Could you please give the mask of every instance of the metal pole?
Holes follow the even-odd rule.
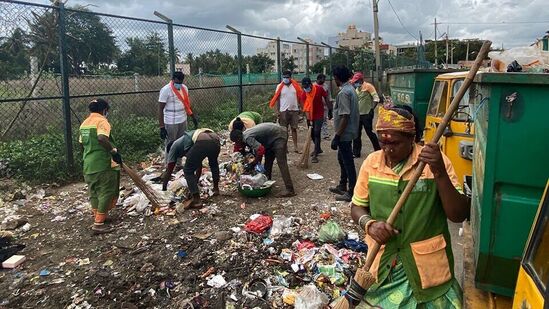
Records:
[[[276,45],[277,51],[277,68],[278,82],[279,84],[282,80],[282,65],[281,44],[280,37],[277,37]]]
[[[228,25],[227,24],[226,28],[237,34],[237,42],[238,64],[238,74],[239,98],[239,102],[238,111],[239,113],[243,112],[243,86],[242,65],[242,36],[241,32],[232,27]]]
[[[174,44],[173,33],[173,20],[158,12],[159,11],[154,11],[154,15],[158,17],[166,22],[168,27],[168,38],[169,54],[170,76],[174,76],[173,75],[175,71],[175,63],[176,61]]]
[[[449,56],[448,35],[449,27],[447,28],[446,37],[446,65],[445,63],[446,69],[448,69],[448,60]]]
[[[381,89],[381,78],[382,68],[380,51],[379,40],[379,32],[378,9],[378,1],[380,0],[373,0],[373,16],[374,20],[375,48],[376,67],[377,85],[377,89]]]
[[[69,77],[69,64],[67,60],[67,53],[65,35],[66,34],[65,27],[65,19],[66,15],[64,3],[60,1],[58,3],[58,30],[59,42],[60,64],[60,71],[62,79],[62,84],[64,127],[64,138],[66,149],[66,156],[68,171],[72,171],[74,167],[74,163],[72,139],[71,117],[70,106]]]
[[[332,46],[329,45],[323,42],[321,42],[321,44],[327,47],[328,47],[329,55],[328,54],[329,58],[330,80],[330,93],[333,94],[333,73],[332,54]]]
[[[435,36],[434,41],[434,51],[435,63],[435,67],[438,67],[438,62],[437,53],[438,55],[437,48],[437,22],[435,17],[434,22],[434,28],[435,26],[434,33]]]
[[[466,64],[469,60],[469,40],[467,40],[466,55]]]
[[[306,57],[305,64],[305,76],[309,77],[309,42],[306,40],[299,37],[297,37],[297,39],[304,43],[306,48],[305,53],[305,59]]]

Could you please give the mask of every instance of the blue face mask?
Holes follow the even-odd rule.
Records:
[[[359,83],[354,83],[354,87],[357,88],[361,87],[361,84]]]
[[[303,90],[308,93],[309,92],[311,92],[312,88],[310,87],[306,87],[308,88],[304,88]]]
[[[290,84],[290,78],[283,78],[282,80],[284,84]]]
[[[174,83],[174,87],[179,90],[182,88],[182,83]]]

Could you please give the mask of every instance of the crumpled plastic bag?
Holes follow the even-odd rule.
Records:
[[[323,225],[321,227],[318,233],[318,237],[321,242],[328,243],[336,243],[345,239],[345,233],[341,228],[335,221],[331,220],[329,220]]]
[[[322,308],[329,303],[329,297],[317,289],[317,288],[313,283],[308,285],[304,286],[297,296],[295,300],[295,304],[294,309],[317,309]]]
[[[248,232],[257,234],[261,234],[267,230],[272,226],[273,222],[272,218],[269,216],[265,215],[261,215],[249,222],[245,225],[245,230]]]
[[[280,215],[275,215],[273,218],[273,222],[270,234],[271,237],[276,237],[284,234],[288,234],[292,225],[293,218],[291,217],[287,217]]]

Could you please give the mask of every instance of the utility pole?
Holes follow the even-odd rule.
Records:
[[[448,68],[449,52],[449,47],[448,36],[449,26],[447,27],[446,38],[446,62],[445,64],[447,70]]]
[[[453,66],[454,62],[454,50],[453,43],[454,42],[450,41],[450,51],[451,57],[450,64],[452,64]]]
[[[375,40],[374,38],[375,46],[375,57],[376,65],[377,89],[381,89],[382,72],[381,61],[380,49],[379,42],[379,32],[378,9],[378,1],[380,0],[374,0],[372,1],[373,5],[373,12],[374,26],[374,30]]]
[[[467,38],[466,43],[467,41],[466,50],[466,62],[470,61],[469,60],[469,41]]]
[[[437,54],[438,54],[437,49],[437,22],[435,17],[434,22],[434,28],[435,26],[434,33],[435,38],[434,41],[434,47],[435,67],[439,66],[438,65],[438,61]]]

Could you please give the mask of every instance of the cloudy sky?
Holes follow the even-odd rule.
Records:
[[[154,19],[152,12],[156,10],[169,16],[177,23],[219,29],[223,29],[228,24],[246,33],[295,40],[297,36],[309,37],[317,42],[325,41],[343,31],[350,24],[355,24],[359,29],[371,32],[373,28],[372,5],[371,0],[167,0],[157,1],[135,0],[68,0],[68,5],[91,5],[90,9],[99,12]],[[511,47],[529,45],[549,30],[549,20],[547,0],[392,0],[379,0],[380,34],[387,43],[398,44],[417,41],[412,35],[419,38],[418,32],[422,31],[424,39],[434,39],[434,19],[441,23],[438,27],[439,35],[449,30],[450,38],[473,38],[490,39],[497,46]],[[233,43],[233,38],[213,35],[200,35],[213,46],[224,42],[228,45]],[[180,39],[198,34],[180,30]],[[140,25],[122,24],[137,31],[142,30]],[[31,0],[36,3],[48,4],[50,0]],[[396,14],[400,17],[405,29],[399,23]]]

